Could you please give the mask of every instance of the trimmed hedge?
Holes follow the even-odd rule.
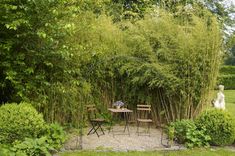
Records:
[[[220,70],[221,75],[222,74],[226,74],[224,75],[230,74],[235,75],[235,66],[231,66],[225,65],[226,66],[222,66]]]
[[[206,130],[206,134],[210,136],[211,137],[211,141],[210,144],[213,145],[220,145],[218,146],[230,145],[234,142],[235,138],[235,123],[234,119],[230,113],[222,110],[216,109],[211,109],[213,110],[208,110],[201,113],[195,121],[197,127],[200,128],[204,129]]]
[[[42,115],[38,113],[34,107],[33,107],[28,103],[23,102],[19,104],[14,103],[2,105],[0,108],[0,143],[5,144],[13,143],[15,140],[22,141],[26,138],[36,138],[41,136],[46,130],[46,124],[44,120]]]
[[[218,83],[224,85],[225,87],[225,89],[235,89],[235,66],[222,66],[220,70],[220,74],[218,78]]]

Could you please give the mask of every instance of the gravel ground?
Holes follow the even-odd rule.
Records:
[[[75,150],[82,147],[83,151],[84,150],[101,150],[122,151],[139,151],[158,150],[162,150],[166,148],[161,144],[161,131],[160,129],[152,128],[150,130],[150,136],[146,133],[142,133],[138,136],[137,132],[136,134],[137,128],[134,126],[130,126],[130,134],[129,136],[126,130],[125,134],[123,131],[125,126],[114,126],[112,131],[105,130],[105,135],[103,135],[99,137],[98,138],[96,134],[92,134],[88,136],[86,135],[82,136],[82,141],[80,140],[82,143],[82,146],[77,142],[79,142],[79,138],[78,136],[74,136],[68,141],[66,143],[64,147],[64,150]],[[166,149],[170,150],[176,150],[181,148],[183,148],[176,145]],[[147,128],[140,128],[140,132],[144,132]],[[166,138],[167,137],[163,136],[163,143],[166,144]]]

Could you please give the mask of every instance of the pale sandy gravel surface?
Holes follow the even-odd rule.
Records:
[[[98,138],[96,134],[88,135],[90,136],[84,135],[82,138],[82,149],[85,150],[101,150],[122,151],[142,151],[157,150],[161,150],[166,148],[161,144],[161,131],[160,129],[152,128],[150,130],[150,136],[146,135],[146,133],[144,133],[139,136],[136,132],[137,128],[134,126],[130,126],[130,137],[127,133],[123,133],[124,126],[114,126],[113,128],[114,132],[106,130],[105,131],[105,135],[103,135],[99,137]],[[67,141],[65,145],[63,150],[75,150],[79,148],[79,138],[78,136],[74,136],[68,141]],[[171,149],[176,150],[182,148],[174,144],[174,146],[169,149]],[[146,130],[146,128],[140,128],[140,132]],[[164,136],[163,143],[166,144],[166,137]]]

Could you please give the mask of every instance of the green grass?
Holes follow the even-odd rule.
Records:
[[[100,152],[90,151],[76,152],[72,153],[70,152],[61,154],[60,156],[235,156],[235,152],[229,150],[223,149],[217,149],[219,150],[211,149],[195,149],[191,150],[173,151],[161,151],[143,152]]]
[[[235,115],[235,90],[226,90],[224,91],[225,97],[225,99],[226,109],[234,115]]]

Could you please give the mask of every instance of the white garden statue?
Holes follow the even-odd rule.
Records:
[[[214,103],[214,106],[215,108],[225,110],[225,97],[223,93],[224,89],[224,86],[223,85],[219,85],[219,92],[217,93],[217,97]]]

